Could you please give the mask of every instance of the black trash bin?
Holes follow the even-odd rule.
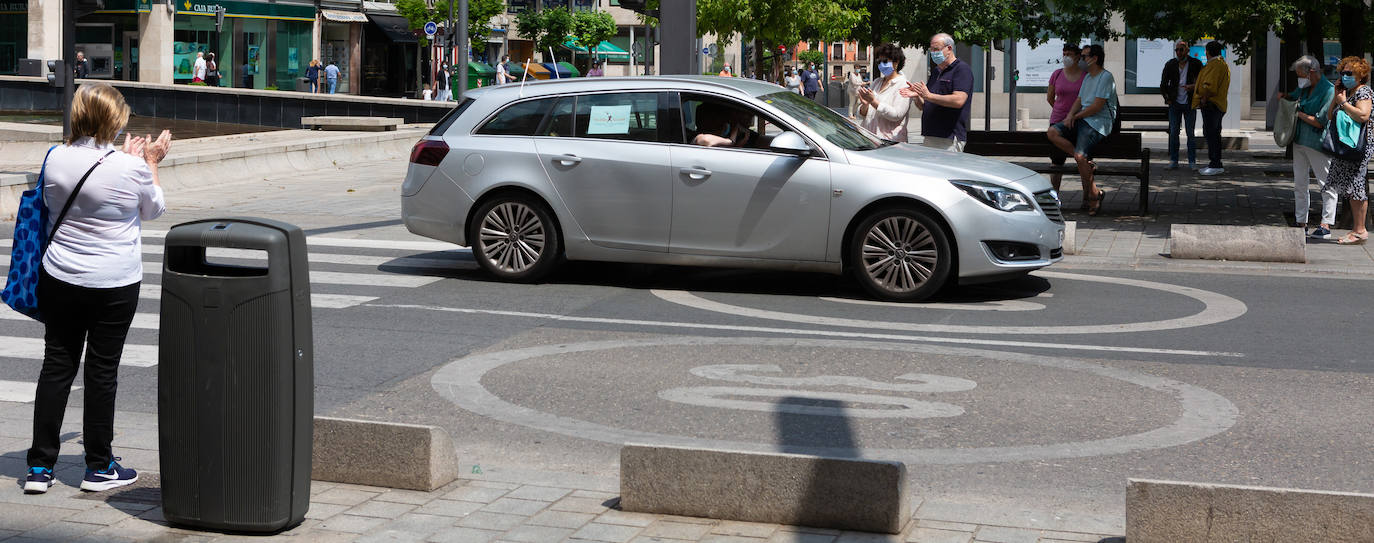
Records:
[[[300,524],[309,505],[313,416],[313,354],[309,277],[305,236],[298,226],[254,217],[194,221],[175,226],[166,235],[162,283],[158,376],[159,438],[163,516],[172,523],[215,530],[272,532]]]

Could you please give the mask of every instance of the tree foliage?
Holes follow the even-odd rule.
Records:
[[[854,0],[697,0],[697,31],[699,36],[709,33],[716,35],[721,46],[729,45],[731,39],[738,34],[754,39],[770,47],[778,45],[791,45],[804,41],[819,41],[828,42],[849,38],[855,29],[866,23],[869,11]]]
[[[470,45],[474,50],[484,48],[486,40],[490,33],[490,20],[505,10],[505,0],[467,0],[469,12],[468,23],[468,37]],[[407,19],[411,30],[421,29],[427,21],[442,22],[448,19],[450,0],[437,0],[432,7],[424,0],[397,0],[395,3],[398,13]],[[421,37],[421,45],[428,45],[429,39]],[[455,17],[457,12],[455,4]]]
[[[573,15],[570,35],[574,38],[574,42],[579,46],[592,49],[604,41],[613,37],[618,33],[618,29],[612,16],[608,13],[600,11],[579,11]]]
[[[551,49],[555,49],[561,46],[572,33],[574,16],[567,8],[558,8],[539,10],[526,10],[517,15],[518,35],[523,38],[534,41],[536,50],[545,55]],[[546,59],[552,61],[555,59]]]

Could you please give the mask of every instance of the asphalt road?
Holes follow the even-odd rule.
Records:
[[[177,193],[168,217],[145,226],[145,284],[159,283],[161,230],[193,217],[263,215],[302,225],[311,237],[317,414],[439,425],[453,436],[465,469],[614,478],[621,442],[652,442],[904,460],[916,495],[944,500],[1120,516],[1128,476],[1367,492],[1374,489],[1370,346],[1367,333],[1374,282],[1355,275],[1208,274],[1085,268],[1068,261],[1020,280],[952,290],[930,304],[871,303],[848,278],[806,274],[574,262],[545,285],[495,283],[477,269],[468,250],[411,237],[398,223],[400,164],[376,164],[346,170]],[[143,298],[125,359],[144,362],[121,369],[120,411],[156,412],[157,301]],[[33,351],[40,324],[0,318],[0,384],[32,382],[41,363]]]

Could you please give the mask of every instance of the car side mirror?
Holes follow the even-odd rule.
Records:
[[[770,144],[770,149],[779,152],[804,157],[812,155],[812,150],[810,146],[802,136],[792,131],[785,131],[773,138]]]

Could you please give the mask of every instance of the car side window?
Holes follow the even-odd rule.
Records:
[[[573,137],[575,98],[571,97],[565,97],[558,100],[552,109],[544,129],[538,135],[550,137]]]
[[[556,99],[546,99],[521,102],[510,105],[498,113],[477,131],[478,134],[489,135],[506,135],[533,136],[536,132]]]
[[[651,92],[639,93],[618,93],[582,95],[578,97],[574,119],[576,137],[583,138],[654,142],[659,141],[658,94]]]
[[[709,95],[683,93],[680,98],[686,144],[767,150],[773,137],[787,129],[772,117],[748,105]]]

